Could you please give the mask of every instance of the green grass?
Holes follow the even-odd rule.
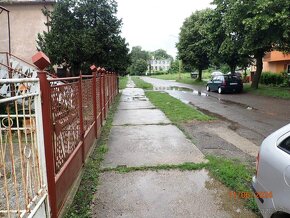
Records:
[[[290,99],[290,87],[276,87],[263,85],[259,84],[259,88],[257,89],[252,89],[250,86],[250,84],[244,84],[244,91],[247,92],[258,95],[273,97],[285,99]]]
[[[182,171],[195,170],[201,169],[207,166],[207,163],[196,163],[186,162],[188,163],[177,164],[179,165],[167,164],[163,164],[155,166],[149,166],[131,167],[125,167],[125,166],[114,168],[107,168],[102,170],[103,172],[112,171],[122,173],[126,173],[138,171],[151,171],[166,170],[170,170],[177,169]]]
[[[178,123],[185,122],[193,120],[206,121],[213,120],[214,118],[204,114],[188,105],[173,97],[166,93],[154,92],[145,92],[146,95],[149,99],[157,108],[161,109],[170,120],[174,123]]]
[[[141,88],[147,90],[151,90],[153,89],[153,85],[144,81],[138,77],[134,76],[131,77],[131,78],[135,84],[137,88]]]
[[[190,77],[190,73],[180,73],[182,74],[176,73],[172,73],[174,74],[168,74],[156,75],[152,75],[151,77],[160,79],[169,80],[174,80],[178,82],[183,83],[194,85],[205,85],[206,83],[206,81],[199,81]]]
[[[209,171],[214,177],[232,190],[238,193],[244,192],[248,193],[252,193],[250,186],[251,181],[254,173],[254,169],[241,163],[237,160],[231,160],[219,157],[211,156],[206,157],[209,161],[206,167]],[[255,202],[255,198],[249,198],[245,200],[245,206],[249,209],[258,214],[258,208]]]
[[[65,215],[66,218],[78,217],[87,218],[91,217],[91,212],[90,208],[93,197],[95,192],[96,192],[99,179],[100,169],[100,163],[102,162],[104,154],[106,153],[108,149],[107,145],[108,139],[112,125],[113,120],[113,116],[117,109],[120,99],[120,95],[118,95],[110,111],[105,125],[102,129],[101,136],[97,142],[97,146],[90,156],[85,164],[83,171],[82,179],[79,187],[73,201]]]
[[[119,77],[119,88],[121,89],[125,89],[128,81],[128,77],[126,76],[122,76],[124,77]]]

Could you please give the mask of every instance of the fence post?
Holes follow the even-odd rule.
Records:
[[[103,90],[104,106],[104,119],[106,119],[107,115],[107,76],[105,72],[102,74],[103,80]]]
[[[103,93],[102,83],[103,85],[102,78],[102,73],[100,69],[98,70],[100,81],[99,89],[100,97],[100,113],[101,111],[100,118],[100,123],[101,125],[99,126],[103,126],[103,106],[104,108],[103,101],[103,96],[102,91]]]
[[[94,70],[93,75],[93,91],[92,89],[93,94],[92,92],[93,98],[93,112],[95,124],[94,125],[95,131],[95,135],[97,139],[98,131],[97,115],[97,98],[96,94],[97,90],[96,83],[96,73]]]
[[[48,81],[46,76],[46,72],[41,71],[43,72],[38,72],[38,76],[40,81],[40,85],[42,104],[42,113],[43,123],[44,141],[45,153],[46,163],[46,167],[48,187],[49,199],[51,211],[52,218],[56,218],[58,213],[57,204],[56,194],[55,173],[55,162],[54,157],[53,138],[53,127],[51,109],[51,94],[50,85]]]
[[[84,164],[85,160],[84,139],[84,133],[83,116],[83,108],[82,103],[83,105],[82,87],[82,75],[80,75],[79,78],[79,84],[78,88],[79,98],[79,107],[80,129],[80,138],[82,142],[82,161]]]

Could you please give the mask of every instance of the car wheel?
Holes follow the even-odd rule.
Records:
[[[210,92],[210,88],[207,84],[206,88],[207,92]]]
[[[220,86],[218,89],[218,93],[221,94],[222,94],[222,88]]]

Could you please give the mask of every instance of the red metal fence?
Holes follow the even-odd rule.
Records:
[[[102,126],[107,116],[107,112],[118,92],[117,74],[102,71],[100,72],[94,72],[92,76],[85,76],[65,78],[65,82],[59,78],[48,79],[45,72],[38,73],[42,97],[42,108],[44,128],[44,136],[46,159],[49,197],[52,217],[57,217],[63,206],[74,182],[77,178],[91,148],[99,134]]]

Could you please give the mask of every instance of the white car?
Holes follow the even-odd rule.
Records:
[[[255,194],[255,199],[260,211],[264,218],[277,217],[290,217],[290,123],[270,135],[262,142],[259,153],[257,157],[256,170],[256,174],[252,180],[252,188]]]

